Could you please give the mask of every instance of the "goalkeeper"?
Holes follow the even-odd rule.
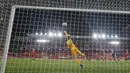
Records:
[[[76,58],[77,56],[77,54],[79,54],[83,56],[85,56],[85,54],[79,51],[79,50],[72,41],[71,38],[72,37],[68,34],[66,33],[68,32],[64,31],[65,35],[66,35],[67,39],[66,43],[68,48],[70,49],[72,55],[76,61],[81,67],[82,69],[83,67],[83,66],[81,62],[79,62],[81,61]]]

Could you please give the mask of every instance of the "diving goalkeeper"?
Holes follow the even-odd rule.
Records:
[[[83,66],[81,62],[79,62],[81,61],[77,59],[77,54],[79,54],[83,56],[85,56],[85,54],[79,51],[79,50],[72,41],[71,38],[72,37],[68,34],[66,33],[68,32],[64,31],[65,35],[66,35],[67,39],[66,43],[68,48],[70,49],[72,55],[76,61],[81,67],[82,69],[83,67]]]

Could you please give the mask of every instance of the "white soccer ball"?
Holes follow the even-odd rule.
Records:
[[[62,25],[64,26],[67,26],[67,23],[65,22],[64,21]]]

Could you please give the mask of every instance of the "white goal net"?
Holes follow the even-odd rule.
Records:
[[[49,6],[45,7],[46,5],[42,7],[42,5],[36,5],[34,4],[38,4],[35,2],[31,6],[19,4],[20,5],[11,4],[10,13],[10,20],[7,20],[2,17],[4,15],[9,17],[7,14],[1,13],[0,26],[2,32],[0,32],[0,64],[1,72],[10,73],[88,73],[86,72],[93,73],[129,73],[129,67],[130,62],[129,51],[130,45],[129,47],[130,35],[130,13],[127,9],[128,5],[126,2],[115,2],[116,5],[112,4],[112,2],[98,3],[100,0],[96,3],[88,2],[84,3],[81,1],[76,1],[81,4],[75,5],[74,1],[67,1],[67,3],[63,3],[59,1],[52,2],[53,7]],[[67,38],[64,32],[65,31],[70,35],[73,42],[74,43],[70,45],[76,45],[72,46],[66,44]],[[5,21],[9,21],[9,26],[5,25]],[[59,7],[57,3],[63,4],[63,6]],[[51,5],[50,0],[49,2],[45,1],[45,3]],[[113,5],[110,8],[109,3]],[[87,3],[89,5],[81,5]],[[53,4],[57,4],[57,5],[53,6]],[[67,5],[69,7],[63,7]],[[37,3],[41,4],[40,3],[40,1]],[[85,56],[82,55],[85,54]],[[124,6],[119,6],[122,5]]]

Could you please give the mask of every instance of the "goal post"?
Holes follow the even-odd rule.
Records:
[[[11,35],[13,24],[14,17],[15,13],[15,6],[12,6],[11,12],[10,15],[10,19],[8,27],[8,33],[7,31],[6,41],[4,42],[6,42],[4,47],[4,51],[2,59],[2,62],[1,73],[5,73],[6,61],[7,61],[8,51],[10,43]]]

